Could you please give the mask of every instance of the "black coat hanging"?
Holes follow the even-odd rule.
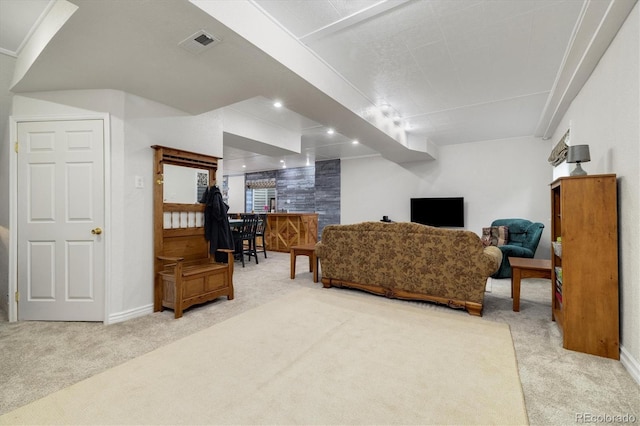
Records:
[[[227,263],[227,253],[216,252],[219,249],[234,249],[234,242],[227,214],[229,207],[223,200],[221,190],[216,186],[211,186],[206,189],[199,203],[205,204],[204,217],[204,233],[206,240],[210,243],[209,252],[215,258],[216,262]]]

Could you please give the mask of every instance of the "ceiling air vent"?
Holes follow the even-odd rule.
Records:
[[[217,44],[221,42],[221,39],[208,33],[203,30],[200,30],[179,43],[181,47],[193,54],[199,54]]]

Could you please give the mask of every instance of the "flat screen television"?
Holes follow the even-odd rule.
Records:
[[[410,210],[411,218],[411,222],[438,227],[464,227],[464,197],[443,197],[441,198],[411,198],[411,205]]]

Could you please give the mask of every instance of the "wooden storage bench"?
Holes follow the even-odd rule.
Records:
[[[184,310],[194,305],[210,301],[225,295],[229,301],[235,297],[232,282],[234,261],[233,256],[233,250],[220,250],[228,253],[228,263],[217,263],[208,258],[187,262],[181,257],[174,257],[158,256],[159,260],[170,262],[164,266],[163,270],[158,273],[158,286],[162,296],[159,311],[166,307],[174,310],[175,318],[180,318]]]

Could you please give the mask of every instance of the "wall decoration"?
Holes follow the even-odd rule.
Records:
[[[197,172],[196,177],[197,175],[197,200],[201,200],[205,192],[209,185],[209,176],[208,172]]]
[[[276,179],[274,178],[270,178],[266,179],[253,179],[251,180],[247,179],[246,181],[246,185],[247,189],[264,188],[275,188],[276,186]]]
[[[197,173],[197,185],[207,187],[208,185],[209,177],[208,173],[198,172]]]
[[[553,149],[547,161],[554,166],[558,166],[560,164],[566,159],[567,155],[568,147],[567,142],[569,141],[570,129],[568,129],[564,135],[556,145]]]

